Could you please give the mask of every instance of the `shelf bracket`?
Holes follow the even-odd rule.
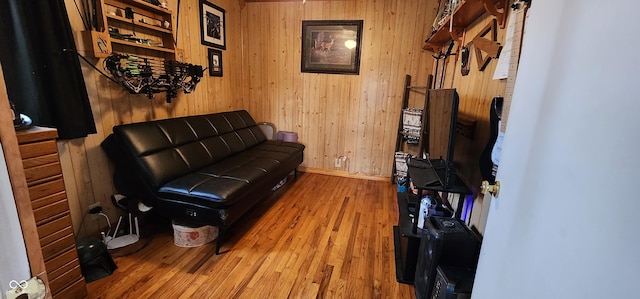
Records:
[[[492,58],[498,58],[500,53],[502,49],[502,45],[497,42],[497,28],[496,19],[492,19],[478,34],[472,41],[474,46],[478,67],[480,71],[484,71],[491,59]],[[491,32],[490,39],[484,37]],[[487,53],[486,57],[483,57],[482,52]]]
[[[461,43],[462,37],[465,31],[465,28],[463,27],[453,27],[451,31],[449,32],[452,39],[459,44]]]
[[[437,54],[438,53],[439,53],[442,48],[442,45],[430,43],[431,42],[426,42],[424,46],[423,45],[423,50],[430,51],[432,51]]]
[[[504,29],[506,26],[506,21],[507,17],[508,9],[506,9],[509,1],[507,0],[481,0],[483,3],[486,11],[490,14],[496,17],[501,29]]]

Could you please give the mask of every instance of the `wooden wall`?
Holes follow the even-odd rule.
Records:
[[[415,0],[345,0],[341,1],[273,2],[248,2],[242,13],[242,28],[245,39],[244,46],[243,105],[257,120],[271,122],[280,130],[298,132],[299,141],[306,145],[304,166],[306,170],[341,175],[375,177],[390,177],[405,75],[411,74],[416,85],[425,85],[426,77],[432,70],[432,53],[421,49],[424,40],[431,30],[430,26],[435,15],[436,6],[435,1]],[[301,73],[300,68],[302,20],[364,20],[360,75],[348,75]],[[346,165],[336,168],[333,161],[341,155],[349,159]]]
[[[462,137],[458,136],[456,144],[455,159],[460,165],[461,172],[474,186],[479,187],[481,180],[478,163],[480,154],[484,148],[489,137],[489,115],[490,105],[493,98],[504,93],[506,81],[492,79],[498,59],[492,59],[484,71],[480,71],[476,61],[476,54],[473,48],[469,59],[470,69],[468,76],[461,76],[461,60],[456,56],[449,60],[447,64],[444,86],[446,88],[456,88],[460,97],[459,115],[477,121],[477,127],[473,138]],[[464,38],[459,44],[466,45],[494,18],[486,14],[478,19],[467,28]],[[504,44],[505,29],[498,28],[498,41]],[[455,52],[459,51],[458,47]]]
[[[421,49],[424,37],[428,35],[436,7],[431,1],[415,0],[387,0],[381,1],[347,0],[330,1],[246,3],[236,0],[216,0],[212,2],[226,10],[227,50],[223,51],[224,77],[210,77],[206,74],[194,93],[180,96],[168,105],[161,93],[151,100],[142,95],[132,95],[100,74],[85,62],[81,63],[98,132],[86,138],[58,142],[74,225],[77,233],[91,232],[106,223],[86,215],[90,204],[100,202],[108,215],[115,219],[119,213],[110,202],[111,195],[115,193],[112,180],[112,167],[99,145],[111,132],[114,125],[172,117],[246,108],[257,120],[275,123],[278,130],[297,131],[300,141],[307,146],[303,168],[310,171],[371,178],[387,178],[390,173],[405,74],[412,74],[415,84],[423,85],[431,71],[432,53]],[[301,21],[318,19],[364,19],[364,28],[360,76],[300,73]],[[207,47],[200,44],[199,1],[181,1],[179,20],[173,22],[177,29],[177,47],[185,50],[187,62],[207,66]],[[89,59],[93,65],[101,69],[103,61],[91,57],[82,22],[73,1],[66,0],[67,10],[80,54]],[[340,155],[348,158],[340,169],[334,167],[334,159]],[[169,0],[169,9],[178,11],[176,0]]]
[[[194,93],[180,96],[170,104],[165,103],[164,94],[159,94],[152,101],[141,95],[131,95],[101,75],[85,62],[81,62],[98,132],[86,138],[58,142],[62,164],[76,232],[93,231],[105,222],[85,216],[90,204],[99,201],[113,219],[119,214],[110,202],[110,196],[115,193],[111,177],[112,167],[99,145],[112,130],[113,125],[142,121],[246,108],[257,120],[274,123],[277,129],[299,133],[299,141],[307,145],[303,170],[346,176],[387,179],[391,172],[405,74],[413,76],[412,85],[425,85],[427,76],[434,71],[433,52],[422,50],[425,38],[429,35],[437,7],[436,1],[416,0],[347,0],[292,2],[247,2],[236,0],[210,0],[226,10],[227,50],[223,51],[224,77],[209,77],[207,72]],[[364,20],[360,75],[313,74],[300,72],[301,20],[336,20],[340,19]],[[488,109],[491,98],[504,89],[502,82],[487,79],[495,65],[493,61],[483,74],[472,65],[471,74],[466,77],[459,76],[459,63],[452,59],[449,63],[444,87],[457,87],[461,97],[461,114],[479,121],[474,139],[464,140],[455,153],[462,161],[462,170],[474,186],[478,186],[477,157],[488,136]],[[187,62],[207,66],[207,47],[200,44],[199,1],[181,1],[179,20],[173,22],[178,29],[177,47],[185,50]],[[65,1],[80,53],[102,70],[102,60],[93,59],[84,43],[83,27],[73,0]],[[486,24],[488,18],[481,18],[469,30],[468,36],[472,36]],[[413,94],[410,106],[422,107],[423,96]],[[341,168],[334,167],[335,157],[347,157]],[[169,0],[169,8],[177,12],[177,0]],[[84,218],[85,228],[81,230],[80,224]]]
[[[471,64],[468,76],[461,76],[461,61],[455,57],[447,62],[445,74],[444,88],[456,88],[460,97],[459,115],[478,121],[474,136],[470,138],[457,136],[455,147],[454,159],[460,172],[474,191],[474,204],[471,224],[477,227],[480,222],[485,220],[481,218],[483,206],[482,196],[480,192],[480,187],[482,180],[480,173],[479,164],[480,155],[488,141],[490,133],[489,113],[492,100],[495,96],[504,95],[506,80],[492,80],[498,60],[493,58],[484,71],[479,71],[475,51],[472,50],[469,60]],[[494,18],[486,13],[467,27],[464,37],[460,44],[465,46],[470,41]],[[497,39],[501,44],[505,43],[505,30],[498,27]],[[454,52],[460,51],[457,43]]]
[[[100,74],[87,63],[81,60],[82,68],[98,133],[84,138],[62,141],[58,142],[66,188],[71,208],[74,227],[79,235],[97,230],[98,226],[105,226],[106,222],[100,218],[86,217],[89,205],[95,202],[100,202],[113,223],[120,213],[111,203],[110,196],[115,193],[112,180],[112,167],[99,145],[112,131],[114,125],[158,119],[215,112],[242,108],[242,86],[236,83],[241,81],[242,67],[242,51],[240,6],[237,0],[216,0],[215,3],[226,10],[227,50],[223,52],[223,61],[224,77],[208,77],[208,70],[192,94],[181,94],[169,104],[165,103],[165,93],[157,94],[153,100],[143,95],[132,95]],[[181,1],[180,16],[175,16],[178,9],[176,0],[168,0],[169,7],[174,13],[174,21],[173,28],[177,28],[177,47],[184,50],[187,62],[204,66],[208,66],[207,47],[200,44],[199,1]],[[91,64],[104,72],[102,59],[92,58],[91,49],[87,46],[81,19],[73,0],[65,0],[67,10],[79,53],[90,60]],[[84,226],[80,227],[84,219]]]

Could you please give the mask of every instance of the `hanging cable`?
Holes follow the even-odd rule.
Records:
[[[178,0],[177,3],[176,21],[175,32],[175,36],[174,43],[175,47],[177,47],[178,37],[179,20],[180,6],[180,0]]]
[[[119,83],[108,75],[96,67],[87,59],[78,52],[71,49],[63,49],[63,52],[73,52],[76,54],[90,66],[93,68],[105,77],[115,83]]]

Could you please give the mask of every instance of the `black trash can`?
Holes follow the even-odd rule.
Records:
[[[102,278],[111,275],[117,266],[110,255],[105,244],[97,238],[82,238],[77,243],[77,248],[81,270],[86,282],[91,282]]]

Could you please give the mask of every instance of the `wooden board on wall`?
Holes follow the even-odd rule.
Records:
[[[260,120],[273,122],[279,130],[298,131],[299,140],[307,145],[304,167],[329,171],[336,170],[368,176],[387,176],[390,171],[405,74],[410,73],[417,82],[424,82],[431,71],[431,53],[422,50],[423,37],[431,31],[429,18],[434,19],[435,6],[427,1],[408,1],[390,0],[375,1],[323,1],[302,3],[248,2],[244,10],[247,16],[243,21],[246,54],[244,58],[248,65],[243,88],[250,113]],[[300,72],[301,20],[333,20],[364,20],[364,25],[360,75],[313,74]],[[334,167],[334,159],[343,156],[348,158],[348,169]],[[289,28],[296,33],[294,42],[282,42],[279,38],[288,38]],[[275,21],[278,34],[269,33]],[[292,65],[289,69],[282,66]]]

